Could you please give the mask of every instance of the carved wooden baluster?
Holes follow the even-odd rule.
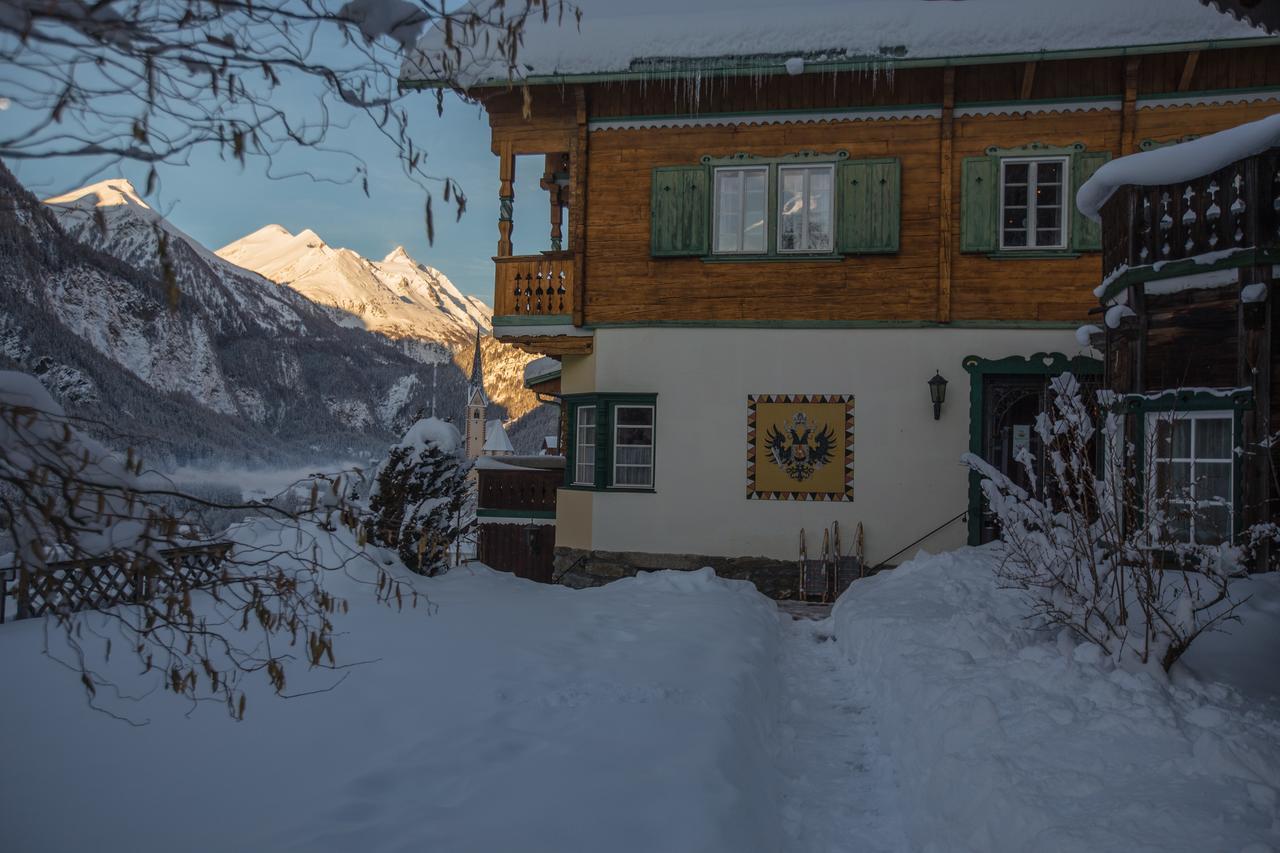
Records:
[[[1153,208],[1149,194],[1144,194],[1142,199],[1141,222],[1141,246],[1138,257],[1140,263],[1145,264],[1150,262],[1150,247],[1154,241],[1154,220]]]
[[[536,313],[543,314],[543,294],[544,290],[542,286],[545,274],[540,267],[537,273],[538,286],[535,291],[536,300],[535,304],[536,308]]]
[[[1169,207],[1171,198],[1168,192],[1161,192],[1160,202],[1162,213],[1159,223],[1161,234],[1161,244],[1160,251],[1163,258],[1169,258],[1171,250],[1169,241],[1170,237],[1169,233],[1173,225],[1173,219],[1169,211]]]
[[[566,313],[565,302],[565,295],[567,290],[564,283],[565,279],[565,273],[562,269],[558,275],[558,286],[557,290],[558,300],[558,306],[557,313]]]
[[[1236,246],[1242,245],[1245,236],[1243,228],[1245,214],[1247,210],[1247,204],[1244,197],[1244,177],[1238,166],[1232,181],[1235,198],[1230,208],[1233,226],[1232,239]]]
[[[1207,240],[1208,248],[1213,251],[1220,241],[1218,234],[1219,227],[1221,220],[1221,211],[1217,197],[1221,187],[1215,179],[1210,181],[1207,190],[1209,201],[1205,214],[1205,219],[1209,233]]]
[[[1195,244],[1194,236],[1196,223],[1198,218],[1195,212],[1193,200],[1197,194],[1191,185],[1187,185],[1182,195],[1184,211],[1181,217],[1181,223],[1186,236],[1183,246],[1185,255],[1189,256],[1194,254]]]

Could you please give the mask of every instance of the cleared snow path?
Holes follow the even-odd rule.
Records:
[[[782,678],[779,761],[783,778],[782,812],[789,853],[887,853],[909,849],[898,809],[898,792],[890,761],[881,748],[876,724],[853,677],[852,666],[838,653],[830,620],[794,619],[783,612],[779,661]]]

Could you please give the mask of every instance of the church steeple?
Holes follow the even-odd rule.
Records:
[[[482,363],[481,340],[481,330],[477,325],[473,362],[469,382],[470,388],[480,388],[483,392],[483,378]]]
[[[488,400],[484,388],[481,347],[481,332],[477,326],[472,369],[468,384],[465,417],[465,446],[467,458],[473,459],[480,456],[486,441],[487,414]]]

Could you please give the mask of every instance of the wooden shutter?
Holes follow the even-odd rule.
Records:
[[[679,256],[708,254],[709,248],[709,228],[708,223],[710,203],[709,180],[707,170],[700,166],[688,167],[661,167],[653,169],[651,197],[651,255],[656,256]]]
[[[837,201],[840,218],[838,228],[838,248],[841,253],[893,253],[899,250],[900,212],[900,161],[895,158],[845,161],[839,164],[837,178],[839,188]]]
[[[999,162],[995,157],[966,157],[963,162],[961,197],[961,233],[960,248],[962,252],[994,252],[998,245],[998,222]]]
[[[1080,213],[1074,202],[1079,189],[1111,156],[1109,152],[1079,152],[1072,157],[1072,170],[1071,193],[1067,201],[1070,206],[1071,248],[1077,251],[1101,251],[1101,224]]]

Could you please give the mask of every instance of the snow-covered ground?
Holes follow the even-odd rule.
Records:
[[[1271,574],[1240,582],[1237,592],[1254,597],[1243,607],[1241,624],[1202,639],[1170,675],[1113,670],[1094,648],[1061,635],[1032,632],[1023,620],[1016,592],[995,588],[989,549],[966,549],[914,561],[857,584],[836,606],[832,621],[839,645],[874,716],[901,789],[901,802],[912,850],[985,852],[1066,851],[1247,851],[1251,853],[1280,849],[1280,666],[1280,575]]]
[[[820,853],[874,851],[1166,851],[1256,853],[1279,849],[1280,731],[1280,574],[1245,580],[1240,592],[1253,594],[1234,633],[1208,636],[1171,675],[1114,671],[1088,647],[1028,629],[1013,593],[995,589],[989,548],[928,556],[854,585],[825,622],[792,621],[747,584],[700,572],[659,572],[584,591],[534,584],[475,565],[415,583],[431,604],[401,611],[373,602],[371,565],[330,573],[326,586],[352,604],[338,624],[339,662],[364,662],[339,673],[290,671],[289,692],[334,689],[283,701],[253,690],[244,723],[232,722],[219,704],[193,708],[160,691],[133,701],[99,690],[102,703],[146,726],[135,727],[88,708],[75,675],[40,656],[45,626],[36,620],[0,626],[4,760],[0,762],[0,849],[19,851],[362,851]],[[116,656],[112,676],[130,696],[142,690],[126,658]],[[259,520],[236,535],[269,542],[271,527]]]
[[[244,723],[234,723],[216,703],[194,709],[160,691],[137,702],[108,700],[113,710],[150,723],[136,728],[89,709],[77,676],[39,656],[45,626],[37,620],[0,626],[0,727],[4,744],[0,770],[0,849],[17,853],[53,851],[438,851],[448,853],[721,851],[777,853],[781,838],[771,754],[776,696],[777,609],[745,582],[719,580],[708,572],[656,574],[586,591],[539,585],[481,568],[462,568],[418,585],[433,605],[399,611],[374,603],[371,589],[336,571],[327,585],[350,601],[351,612],[337,621],[339,662],[365,661],[331,692],[280,701],[261,689],[250,696]],[[337,680],[331,673],[305,678],[291,668],[289,690],[316,689]],[[123,656],[115,676],[132,687]]]

